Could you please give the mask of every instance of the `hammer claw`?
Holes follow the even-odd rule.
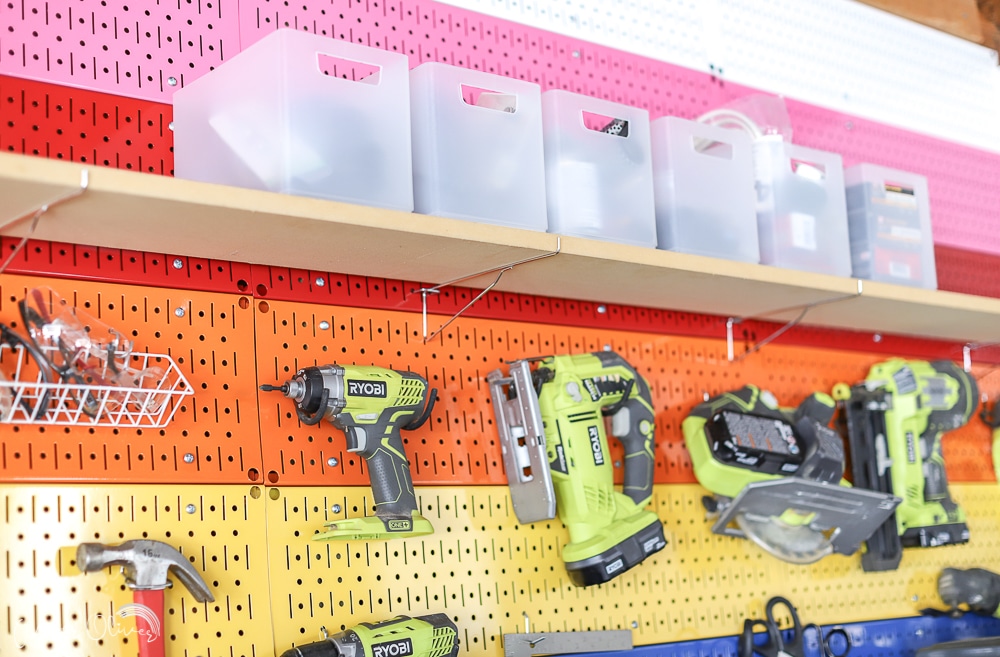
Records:
[[[81,543],[77,549],[77,565],[82,572],[96,572],[106,567],[117,565],[122,567],[128,584],[133,590],[161,590],[171,586],[167,576],[170,571],[183,583],[198,602],[210,602],[215,600],[207,585],[189,561],[176,549],[160,541],[141,539],[128,541],[116,546],[111,546],[98,543]]]

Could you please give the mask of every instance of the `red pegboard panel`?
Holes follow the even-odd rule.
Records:
[[[253,310],[247,296],[43,278],[6,274],[0,278],[0,320],[18,331],[23,331],[17,304],[29,287],[49,286],[68,302],[117,329],[135,342],[136,350],[171,355],[195,392],[185,399],[171,423],[161,429],[148,428],[70,427],[27,424],[0,425],[0,481],[14,482],[33,481],[64,482],[92,481],[146,483],[169,481],[176,483],[248,483],[261,480],[262,464],[255,391]]]
[[[7,272],[84,280],[102,281],[169,288],[241,294],[248,290],[248,282],[251,278],[251,265],[240,263],[106,248],[35,240],[29,240],[8,267]],[[0,253],[5,260],[21,241],[17,238],[0,237]]]
[[[172,106],[163,104],[8,76],[0,76],[0,150],[163,175],[173,175],[173,139],[169,126],[172,119]]]
[[[420,336],[420,318],[408,312],[257,299],[256,331],[257,367],[261,383],[279,383],[291,377],[297,369],[314,364],[346,363],[369,364],[418,372],[440,391],[431,421],[416,431],[403,433],[415,484],[426,485],[506,484],[485,376],[506,360],[550,354],[615,349],[648,379],[656,413],[657,456],[656,483],[694,482],[693,474],[680,428],[690,409],[704,398],[751,383],[770,389],[783,404],[794,405],[813,391],[830,391],[835,383],[862,381],[871,365],[885,357],[871,353],[775,345],[740,363],[727,362],[725,341],[593,326],[566,327],[545,323],[463,317],[447,328],[434,344],[425,344]],[[260,393],[260,422],[267,482],[282,485],[367,485],[362,460],[347,452],[343,434],[324,421],[315,427],[302,426],[295,416],[293,403],[275,393]],[[994,476],[989,455],[992,438],[986,426],[975,420],[945,441],[949,473],[954,481],[992,481]],[[983,391],[995,395],[1000,376],[982,380]],[[622,450],[612,439],[614,461],[622,462]]]

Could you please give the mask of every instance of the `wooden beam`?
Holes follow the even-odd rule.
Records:
[[[983,31],[980,21],[980,14],[976,0],[859,0],[866,4],[945,32],[976,43],[984,43]]]

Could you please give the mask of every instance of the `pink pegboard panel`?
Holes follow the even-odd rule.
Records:
[[[0,150],[150,173],[173,175],[172,134],[169,129],[172,113],[172,106],[126,97],[70,88],[59,85],[0,75]]]
[[[174,89],[204,74],[239,50],[237,3],[223,0],[177,0],[173,2],[106,0],[98,3],[88,0],[7,0],[0,9],[4,28],[0,51],[0,73],[161,102],[169,102]]]

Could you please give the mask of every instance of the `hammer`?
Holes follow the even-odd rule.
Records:
[[[165,644],[162,628],[164,616],[164,589],[172,586],[167,577],[170,570],[184,584],[198,602],[213,602],[214,598],[207,585],[188,560],[174,548],[160,541],[142,539],[127,541],[115,547],[98,543],[83,543],[78,546],[76,554],[77,567],[84,573],[99,571],[109,566],[121,565],[128,587],[133,590],[134,602],[147,608],[149,613],[140,608],[136,610],[136,623],[139,636],[139,657],[165,657]]]

